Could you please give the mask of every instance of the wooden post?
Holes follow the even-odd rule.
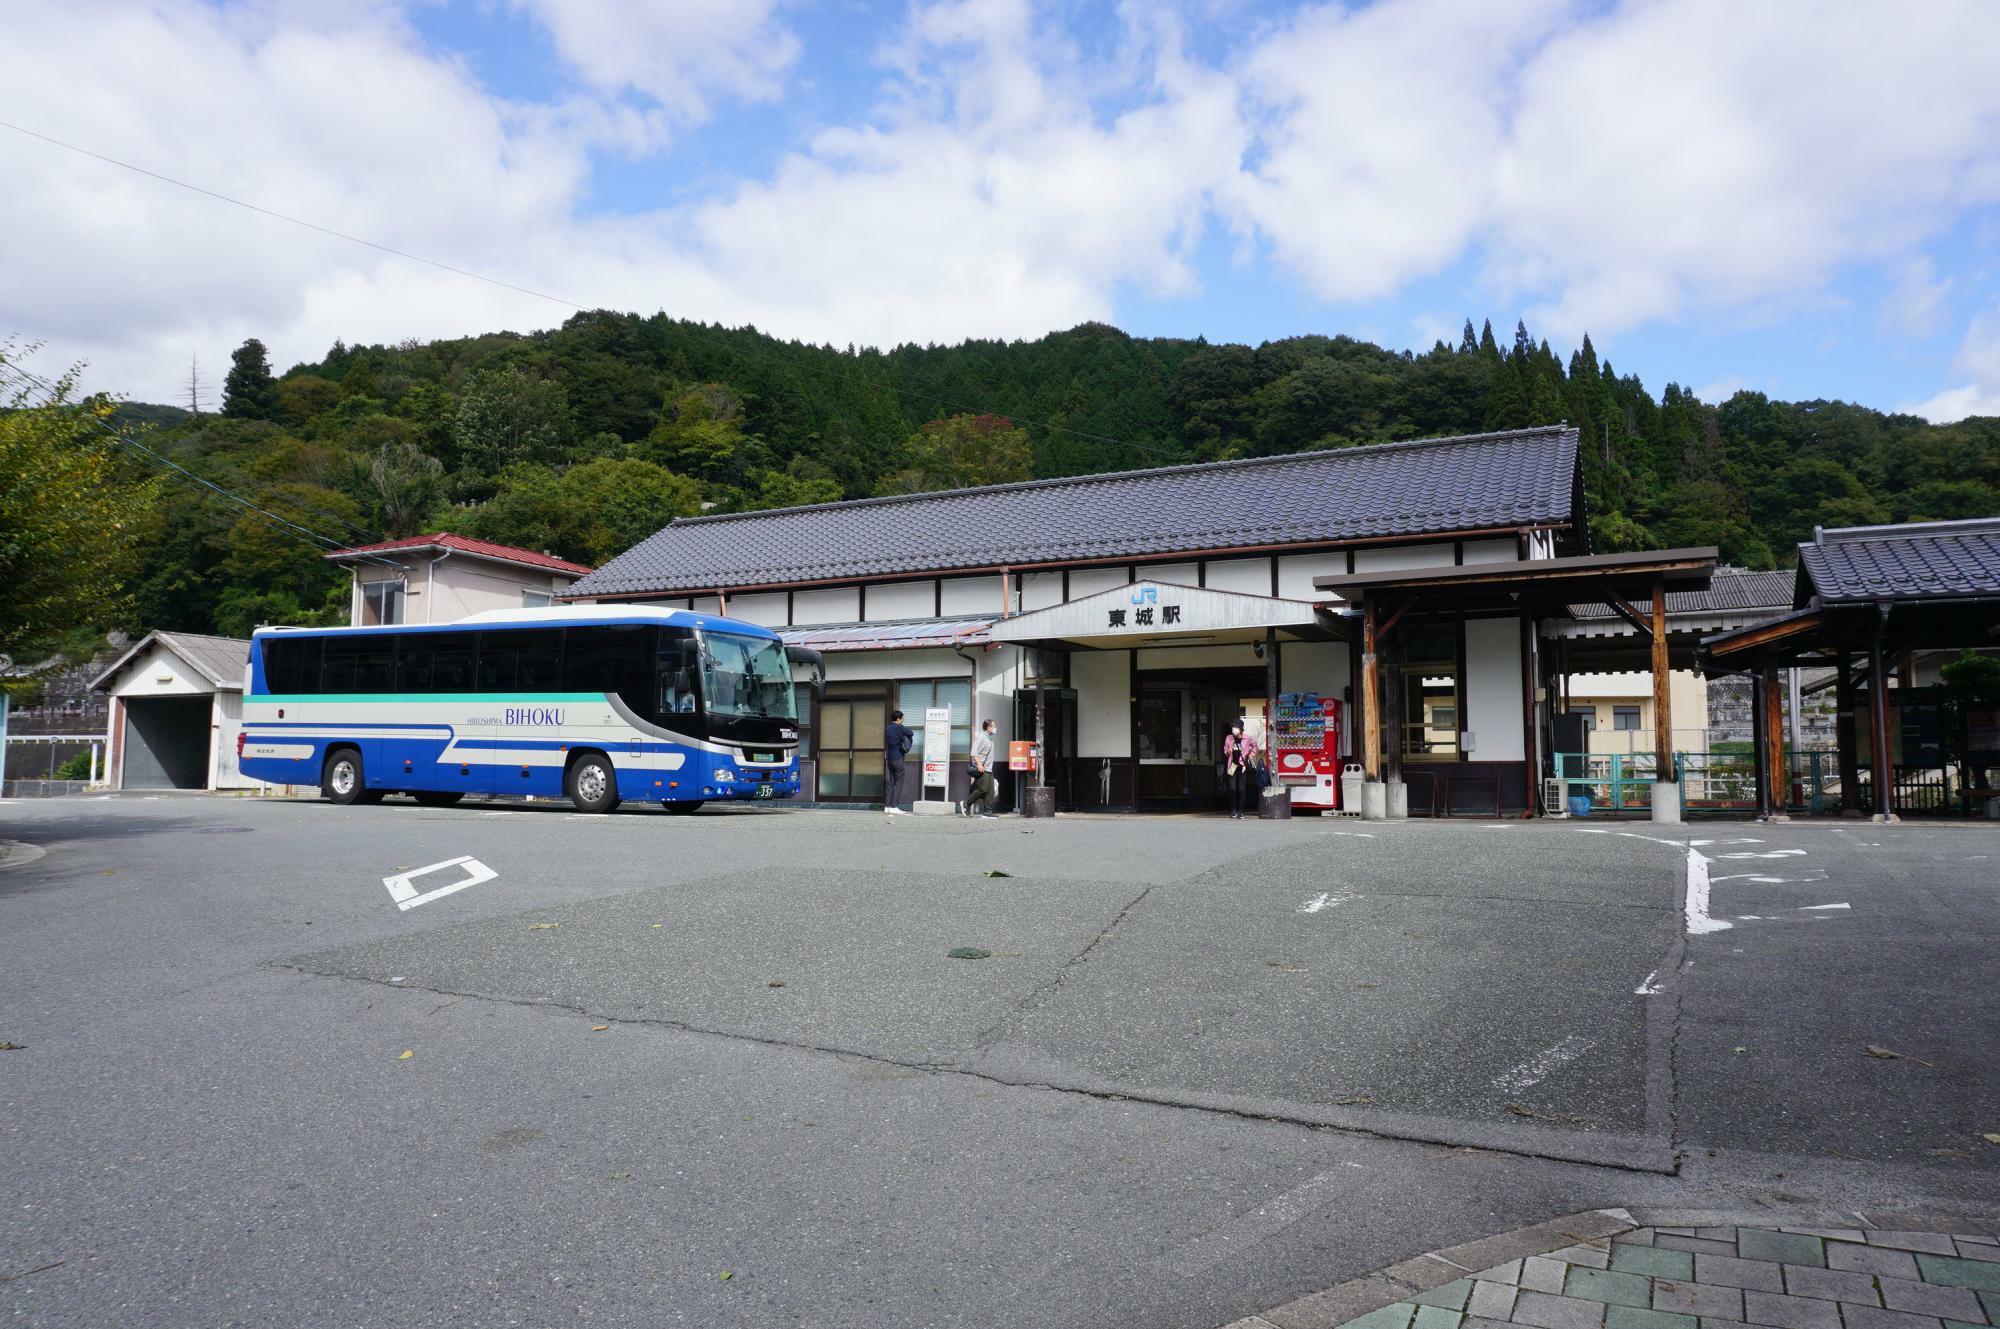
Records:
[[[1037,788],[1047,787],[1046,772],[1047,759],[1045,687],[1046,661],[1042,647],[1032,648],[1036,674],[1035,681],[1035,741],[1036,745],[1035,784]]]
[[[1843,809],[1861,810],[1858,765],[1858,737],[1856,723],[1856,705],[1857,701],[1852,658],[1848,651],[1842,650],[1838,659],[1836,681],[1836,742],[1842,794],[1841,805]]]
[[[1363,764],[1367,782],[1378,782],[1381,778],[1381,724],[1379,712],[1380,692],[1377,653],[1376,603],[1374,597],[1364,593],[1363,604],[1362,707]]]
[[[1764,719],[1765,709],[1764,700],[1765,674],[1761,669],[1753,669],[1748,672],[1752,691],[1750,723],[1753,746],[1753,768],[1758,820],[1767,819],[1772,811],[1768,776],[1767,729]]]
[[[1767,664],[1762,671],[1762,689],[1765,767],[1763,777],[1768,789],[1768,816],[1785,817],[1788,804],[1788,781],[1783,713],[1783,692],[1780,688],[1777,668]]]
[[[1879,621],[1870,643],[1871,762],[1875,817],[1885,821],[1893,815],[1892,765],[1889,744],[1887,671],[1882,646],[1882,637],[1887,623]]]
[[[1652,638],[1651,661],[1656,758],[1655,780],[1671,783],[1674,779],[1672,717],[1670,691],[1670,662],[1666,621],[1666,590],[1664,577],[1655,577],[1652,589]]]

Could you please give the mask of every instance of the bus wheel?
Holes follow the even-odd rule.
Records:
[[[356,749],[340,748],[330,753],[323,768],[322,795],[331,802],[341,805],[349,805],[360,801],[366,792],[361,759]]]
[[[673,815],[689,815],[694,813],[704,805],[704,800],[668,800],[663,803],[666,813]]]
[[[416,791],[412,796],[419,805],[430,807],[447,807],[460,803],[464,793],[456,791]]]
[[[575,760],[568,771],[568,794],[577,810],[589,813],[611,812],[619,803],[614,770],[608,758],[599,753],[586,753]]]

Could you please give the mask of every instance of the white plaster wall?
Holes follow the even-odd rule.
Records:
[[[724,616],[724,608],[721,598],[717,596],[695,597],[687,605],[693,612],[702,614],[720,616]]]
[[[949,649],[927,648],[918,650],[830,652],[826,656],[828,682],[848,682],[953,677],[965,677],[974,667]],[[968,647],[968,654],[977,658],[977,653]]]
[[[913,582],[872,584],[867,588],[865,620],[871,622],[933,618],[936,606],[934,582],[926,580]]]
[[[1063,574],[1059,572],[1026,573],[1021,579],[1022,584],[1020,593],[1023,613],[1062,603],[1063,591]]]
[[[1463,545],[1463,560],[1465,564],[1520,561],[1518,541],[1511,537],[1502,539],[1468,540]]]
[[[1280,692],[1309,691],[1344,701],[1344,691],[1350,683],[1350,657],[1348,645],[1341,642],[1281,642],[1280,663]],[[1343,722],[1348,719],[1344,711]]]
[[[793,592],[792,616],[794,625],[807,625],[857,622],[860,617],[859,590],[854,587],[805,590]],[[702,602],[697,601],[695,607],[698,611],[702,608]]]
[[[1475,761],[1522,760],[1525,755],[1520,622],[1513,618],[1465,620],[1466,672],[1463,687],[1466,714],[1463,727],[1473,733],[1477,747],[1467,755]]]
[[[1267,558],[1226,560],[1208,560],[1206,564],[1206,586],[1211,589],[1269,596],[1271,588],[1271,560]]]
[[[940,606],[943,616],[950,617],[978,614],[996,614],[1002,611],[1003,605],[1001,577],[995,575],[969,578],[943,579],[940,585]]]
[[[973,722],[975,734],[980,723],[987,719],[995,720],[995,775],[1004,796],[1011,797],[1007,764],[1008,743],[1013,735],[1014,693],[1021,683],[1022,675],[1019,665],[1021,651],[1011,646],[989,651],[973,652],[976,662],[973,707]]]
[[[1278,593],[1280,597],[1301,600],[1322,600],[1330,598],[1328,593],[1318,591],[1312,583],[1316,577],[1346,575],[1347,560],[1344,552],[1283,556],[1278,559]]]
[[[1129,758],[1131,754],[1131,681],[1128,657],[1123,651],[1074,651],[1070,658],[1071,683],[1077,692],[1077,756],[1087,758]]]
[[[1357,573],[1454,566],[1456,555],[1454,544],[1448,542],[1433,544],[1374,547],[1355,550],[1355,568]]]
[[[414,568],[409,575],[404,618],[406,623],[451,623],[468,615],[493,610],[517,610],[524,607],[523,592],[529,589],[553,593],[571,584],[567,577],[524,569],[517,570],[456,555]]]
[[[215,691],[214,685],[195,672],[163,645],[156,644],[123,670],[111,689],[112,696],[120,697],[181,696],[206,694]]]
[[[242,774],[238,766],[237,749],[237,736],[242,727],[242,696],[234,692],[218,692],[211,721],[215,733],[212,751],[211,789],[246,789],[259,787],[259,782]]]
[[[729,601],[729,616],[749,622],[774,628],[787,626],[787,597],[784,592],[747,594],[732,596]]]
[[[1193,562],[1168,564],[1142,565],[1135,569],[1136,579],[1185,586],[1199,586],[1199,565]]]
[[[1143,671],[1183,668],[1261,667],[1262,662],[1256,658],[1253,647],[1246,643],[1199,646],[1142,648],[1138,652],[1138,668]]]
[[[1069,598],[1074,601],[1129,583],[1130,579],[1127,568],[1088,568],[1071,570],[1069,574]]]

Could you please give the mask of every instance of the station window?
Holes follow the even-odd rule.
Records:
[[[1614,729],[1618,731],[1639,731],[1641,727],[1641,707],[1636,705],[1615,705],[1613,711]]]
[[[1583,732],[1587,734],[1594,733],[1597,727],[1597,712],[1595,707],[1571,707],[1567,714],[1581,718]]]
[[[898,686],[896,706],[905,712],[905,722],[917,735],[908,759],[914,763],[922,758],[926,710],[931,707],[948,707],[951,713],[951,757],[964,760],[970,755],[972,686],[970,678],[902,681]]]

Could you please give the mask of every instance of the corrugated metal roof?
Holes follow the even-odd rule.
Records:
[[[568,597],[608,596],[810,583],[892,575],[1162,555],[1199,550],[1292,545],[1575,522],[1582,516],[1574,482],[1578,435],[1573,427],[1553,426],[1507,432],[1414,441],[1265,458],[1080,477],[676,521],[567,590]]]
[[[592,572],[590,567],[526,549],[465,537],[451,532],[409,537],[333,551],[325,557],[338,561],[348,561],[367,554],[433,549],[454,551],[501,561],[568,573],[580,576]]]
[[[1799,545],[1802,566],[1812,592],[1828,604],[1886,599],[1918,599],[2000,595],[2000,517],[1974,520],[1821,530],[1812,541]]]
[[[155,631],[138,641],[93,679],[90,685],[92,690],[101,690],[130,663],[156,644],[164,646],[220,691],[242,691],[244,684],[244,674],[251,643],[247,640],[188,633]]]
[[[1795,574],[1788,571],[1756,571],[1732,568],[1718,568],[1707,589],[1667,592],[1668,615],[1687,615],[1761,609],[1775,611],[1789,609],[1793,603]],[[1609,604],[1584,603],[1569,606],[1570,617],[1580,620],[1617,618]],[[1651,599],[1633,601],[1635,608],[1650,614]]]
[[[990,628],[996,617],[983,616],[946,620],[920,620],[859,624],[838,624],[780,629],[779,634],[786,644],[824,652],[896,649],[982,644],[990,640]]]

